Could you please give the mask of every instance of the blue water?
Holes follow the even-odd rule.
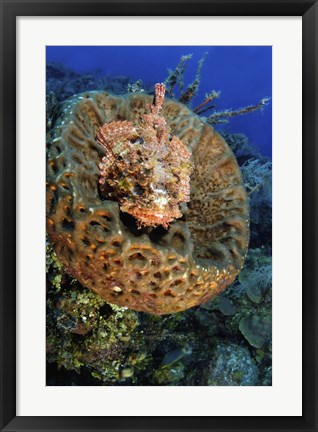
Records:
[[[108,75],[123,75],[131,77],[135,80],[142,79],[145,84],[164,81],[167,76],[167,68],[174,69],[177,65],[182,55],[193,53],[193,57],[187,64],[185,76],[185,85],[193,81],[196,71],[198,62],[204,53],[208,52],[201,74],[201,81],[198,93],[193,100],[192,107],[198,106],[204,99],[205,94],[213,90],[221,91],[221,96],[216,102],[216,109],[237,108],[257,103],[265,96],[272,97],[272,48],[267,46],[249,46],[243,47],[229,46],[88,46],[53,46],[47,48],[47,62],[60,62],[78,72],[85,72]],[[272,153],[272,112],[271,103],[262,110],[232,119],[229,124],[217,128],[234,133],[243,133],[247,135],[252,146],[256,148],[264,155],[271,157]]]

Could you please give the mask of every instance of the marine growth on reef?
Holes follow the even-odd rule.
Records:
[[[243,266],[249,239],[249,222],[247,197],[241,173],[233,153],[220,135],[182,103],[163,97],[163,86],[159,85],[156,90],[155,100],[145,93],[132,93],[120,96],[112,95],[104,91],[92,91],[74,95],[61,104],[59,115],[47,139],[48,168],[47,173],[47,231],[52,244],[67,273],[110,303],[157,315],[178,312],[205,302],[215,296],[231,284]]]

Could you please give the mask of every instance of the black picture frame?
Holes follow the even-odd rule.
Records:
[[[318,431],[317,412],[317,354],[318,350],[317,329],[317,184],[317,145],[318,141],[317,126],[318,114],[317,110],[318,12],[317,0],[175,0],[148,1],[136,0],[129,1],[113,0],[69,0],[65,1],[45,0],[40,1],[24,0],[0,0],[1,12],[1,71],[0,106],[1,120],[0,173],[1,187],[0,191],[1,217],[0,221],[1,307],[1,431],[160,431],[240,431]],[[303,158],[303,308],[303,413],[301,417],[252,417],[223,417],[146,417],[117,417],[16,417],[16,274],[16,149],[15,145],[16,123],[16,16],[105,16],[241,16],[301,16],[302,20],[303,124],[302,144]]]

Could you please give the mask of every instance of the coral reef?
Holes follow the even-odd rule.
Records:
[[[48,131],[52,126],[52,125],[54,118],[55,111],[57,107],[58,103],[57,95],[53,92],[51,92],[47,94],[46,99],[46,127]]]
[[[190,181],[191,192],[189,205],[181,208],[182,218],[177,219],[166,231],[162,227],[138,230],[135,219],[119,210],[118,203],[104,197],[99,186],[99,164],[106,150],[97,141],[96,136],[103,125],[118,120],[136,123],[147,114],[152,101],[151,96],[131,93],[125,96],[116,96],[97,91],[75,95],[60,106],[60,115],[53,129],[48,133],[47,206],[47,231],[53,246],[67,273],[109,302],[154,314],[163,314],[177,312],[208,301],[231,284],[242,267],[246,254],[249,236],[248,221],[248,204],[241,174],[233,154],[221,136],[183,105],[167,98],[162,108],[162,113],[172,134],[179,138],[191,154],[194,170]]]
[[[144,84],[142,80],[140,79],[133,83],[128,83],[127,92],[136,93],[140,93],[145,92]]]
[[[134,331],[139,324],[139,319],[136,313],[127,309],[108,304],[97,295],[83,288],[76,280],[72,280],[60,272],[58,288],[53,278],[48,279],[47,308],[47,356],[48,362],[56,362],[59,368],[63,368],[81,373],[83,367],[91,376],[100,382],[110,384],[133,379],[134,372],[143,369],[148,364],[147,354],[142,354],[142,339],[136,341],[133,335]],[[47,248],[47,266],[48,274],[56,273],[56,269],[61,267],[55,254],[51,248]]]
[[[247,295],[255,303],[260,303],[265,293],[269,290],[271,286],[272,274],[272,269],[271,262],[267,263],[251,271],[244,270],[239,276],[239,281],[241,285],[243,285]]]
[[[253,315],[249,314],[248,316],[241,319],[239,326],[241,332],[251,345],[257,348],[262,348],[266,343],[270,342],[271,332],[271,317],[265,314],[263,315]]]
[[[271,353],[270,336],[258,349],[264,330],[261,325],[253,325],[252,336],[242,334],[242,322],[250,320],[250,317],[260,317],[267,326],[270,315],[271,293],[269,282],[260,302],[254,302],[249,296],[244,283],[249,281],[247,275],[256,271],[258,266],[269,262],[270,257],[264,257],[264,251],[257,249],[250,251],[246,263],[246,280],[242,280],[215,299],[199,307],[184,312],[161,317],[136,312],[107,303],[97,295],[85,289],[76,281],[71,279],[64,273],[52,248],[47,247],[47,267],[48,275],[56,275],[48,279],[47,357],[49,362],[58,365],[59,370],[51,373],[63,377],[63,384],[70,382],[79,385],[184,385],[271,385]]]
[[[106,149],[106,154],[99,166],[101,173],[100,183],[103,196],[120,202],[120,211],[129,213],[136,218],[138,227],[162,225],[166,229],[174,219],[182,217],[178,204],[190,201],[190,175],[192,171],[192,166],[190,160],[190,153],[180,139],[174,136],[170,139],[170,130],[164,118],[160,113],[164,99],[165,88],[163,84],[156,84],[155,101],[150,107],[150,113],[144,115],[138,125],[127,121],[113,121],[102,126],[97,133],[97,140]]]
[[[154,373],[154,379],[157,385],[171,385],[169,386],[177,385],[181,385],[179,384],[184,378],[185,374],[184,370],[185,368],[183,364],[179,362],[168,368],[162,369],[157,369]]]
[[[263,163],[258,159],[248,159],[242,166],[241,168],[243,175],[245,186],[249,195],[257,191],[262,187],[267,187],[266,194],[269,202],[271,202],[271,182],[272,164],[269,160]]]
[[[110,77],[102,75],[101,71],[93,71],[90,73],[78,73],[69,68],[65,67],[63,64],[49,62],[46,67],[46,89],[47,95],[53,92],[59,102],[77,93],[98,89],[116,93],[117,94],[123,94],[127,92],[127,86],[134,86],[133,79],[120,75]]]
[[[254,249],[266,246],[266,254],[271,255],[272,233],[272,163],[270,159],[262,155],[256,148],[251,146],[246,136],[242,134],[231,134],[223,131],[222,135],[234,153],[241,168],[245,186],[249,196],[250,216],[250,229],[251,233],[250,240],[250,247]]]
[[[242,171],[246,188],[249,194],[250,212],[250,228],[252,232],[250,246],[253,248],[260,247],[265,244],[271,249],[272,239],[272,162],[264,158],[251,158],[243,164]]]
[[[226,132],[224,130],[220,132],[222,136],[230,147],[235,155],[240,167],[249,159],[257,159],[261,158],[260,154],[256,152],[255,148],[252,148],[249,143],[248,137],[246,135],[237,133],[235,134]]]
[[[258,384],[258,376],[259,374],[258,369],[247,348],[245,347],[234,344],[221,344],[216,347],[213,360],[210,365],[208,385],[217,386],[254,386]]]
[[[78,95],[62,104],[61,100],[79,91],[96,88],[113,89],[118,95],[127,92],[127,80],[103,77],[104,88],[93,75],[78,74],[56,65],[48,72],[47,114],[49,162],[48,177],[52,204],[48,203],[55,215],[57,240],[63,239],[59,260],[48,241],[47,247],[47,385],[128,385],[156,386],[231,385],[271,385],[271,167],[242,134],[222,133],[243,169],[251,212],[251,246],[239,278],[217,297],[200,306],[170,315],[155,316],[114,305],[115,296],[121,296],[116,284],[110,284],[115,294],[106,302],[100,295],[88,290],[71,277],[70,263],[83,272],[90,281],[90,273],[96,271],[95,260],[103,257],[97,270],[100,275],[104,274],[103,266],[110,264],[114,273],[121,273],[124,259],[128,261],[129,275],[137,285],[149,282],[159,286],[169,270],[169,259],[158,263],[169,247],[176,259],[171,265],[181,277],[187,264],[181,249],[191,250],[189,243],[184,242],[193,231],[185,231],[190,209],[184,204],[180,207],[183,217],[172,223],[169,229],[146,227],[139,229],[132,217],[119,211],[118,204],[102,196],[98,183],[99,175],[98,165],[105,152],[95,139],[98,130],[105,122],[141,119],[149,110],[153,98],[144,94],[145,99],[140,98],[138,86],[146,92],[142,83],[135,86],[128,82],[132,96],[121,99],[101,92]],[[195,135],[197,128],[206,131],[189,111],[167,100],[163,107],[163,113],[175,109],[182,119],[179,125],[174,124],[173,115],[169,115],[167,122],[173,133],[181,139],[189,133]],[[97,95],[107,100],[108,114],[95,118]],[[190,58],[185,60],[179,69],[178,82],[183,80],[182,69]],[[137,115],[126,119],[130,105]],[[199,114],[210,105],[207,103],[195,111]],[[72,134],[66,126],[69,119],[74,127]],[[108,242],[99,255],[100,241]],[[258,175],[266,170],[262,166],[267,164],[268,176]],[[189,150],[194,154],[195,146],[189,145]],[[253,161],[257,161],[254,177]],[[87,199],[93,190],[94,199]],[[129,252],[135,247],[136,256]],[[122,245],[123,237],[129,241]],[[82,258],[84,266],[77,264]],[[153,276],[159,267],[158,277]],[[202,159],[205,148],[201,147]],[[192,183],[191,188],[195,190],[196,184]],[[78,236],[82,229],[85,235]],[[158,256],[152,252],[160,250]],[[121,260],[115,267],[115,260]],[[74,255],[65,259],[66,254]]]

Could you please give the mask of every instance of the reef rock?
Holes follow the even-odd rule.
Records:
[[[190,180],[190,201],[180,205],[181,216],[165,228],[161,226],[140,228],[133,216],[120,210],[119,203],[101,193],[99,166],[106,151],[97,139],[98,130],[107,123],[125,121],[135,124],[148,113],[152,102],[152,96],[134,93],[123,96],[115,96],[103,91],[91,91],[73,96],[62,104],[60,114],[48,135],[47,144],[47,231],[52,244],[67,273],[109,302],[136,310],[158,315],[178,312],[205,302],[218,294],[231,284],[243,266],[249,239],[249,223],[247,197],[239,167],[233,154],[223,138],[213,129],[181,103],[167,99],[162,106],[162,113],[172,136],[178,137],[189,152],[193,170]]]
[[[216,348],[214,358],[210,366],[210,375],[208,381],[208,385],[213,386],[253,386],[258,385],[258,380],[259,374],[257,366],[255,365],[247,348],[236,344],[225,344],[221,343]]]

